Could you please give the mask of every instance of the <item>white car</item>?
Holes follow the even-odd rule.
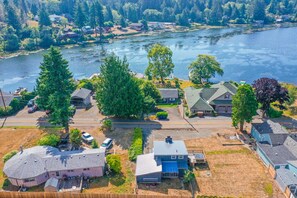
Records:
[[[105,148],[106,150],[110,148],[111,148],[113,141],[111,138],[108,138],[104,140],[100,147],[101,148]]]
[[[90,142],[91,144],[94,139],[90,134],[86,132],[82,132],[82,138],[85,142],[90,144]]]

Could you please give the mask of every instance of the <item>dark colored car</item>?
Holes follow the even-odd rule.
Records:
[[[37,105],[33,105],[35,106],[29,108],[28,111],[28,113],[33,113],[38,110],[38,106]]]
[[[29,108],[34,106],[35,104],[35,103],[34,99],[33,99],[29,100],[29,101],[27,105],[28,108],[29,106]]]

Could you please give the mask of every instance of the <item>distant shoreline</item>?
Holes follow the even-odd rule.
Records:
[[[183,27],[180,27],[176,29],[169,31],[158,31],[152,32],[154,31],[146,32],[136,32],[136,33],[116,35],[114,38],[110,39],[111,42],[119,40],[121,40],[133,37],[150,36],[155,36],[166,32],[171,33],[177,33],[190,32],[202,30],[207,29],[225,29],[235,27],[242,27],[243,29],[244,30],[240,33],[243,34],[248,34],[276,29],[279,28],[286,28],[297,27],[297,23],[282,23],[284,24],[280,24],[266,25],[262,27],[256,28],[252,28],[250,24],[237,25],[237,24],[226,26],[213,26],[203,25],[192,28],[185,27],[183,31]],[[24,56],[38,53],[48,49],[39,49],[33,51],[21,50],[11,53],[5,53],[1,55],[0,56],[0,60],[3,59],[8,59],[20,56]],[[56,46],[62,49],[68,49],[70,48],[82,46],[81,44],[70,44],[72,45],[68,45]],[[96,43],[94,42],[90,42],[90,41],[83,45],[91,45]]]

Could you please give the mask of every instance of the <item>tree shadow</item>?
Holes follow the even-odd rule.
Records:
[[[112,185],[119,186],[123,185],[126,181],[126,177],[121,173],[119,174],[113,175],[113,176],[109,178],[109,180]]]

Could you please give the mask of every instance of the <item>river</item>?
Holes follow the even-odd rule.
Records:
[[[176,33],[164,33],[153,36],[140,36],[117,40],[110,44],[97,45],[84,47],[76,47],[62,50],[63,55],[69,62],[70,69],[73,73],[75,79],[79,79],[84,78],[99,72],[99,67],[105,55],[112,52],[121,57],[126,56],[130,64],[130,69],[135,72],[143,74],[148,63],[147,56],[147,49],[151,44],[159,42],[170,47],[173,52],[173,61],[175,65],[174,72],[174,76],[184,79],[188,79],[188,65],[195,59],[198,54],[209,54],[214,55],[221,64],[224,70],[224,75],[213,79],[214,81],[229,80],[239,81],[243,80],[251,83],[256,79],[262,77],[270,77],[278,80],[297,84],[297,27],[283,28],[247,34],[243,34],[240,28],[214,29],[207,29],[190,32]],[[34,86],[39,73],[39,66],[42,60],[43,51],[35,54],[25,55],[0,60],[0,87],[7,91],[13,91],[18,87],[22,86],[32,90]]]

